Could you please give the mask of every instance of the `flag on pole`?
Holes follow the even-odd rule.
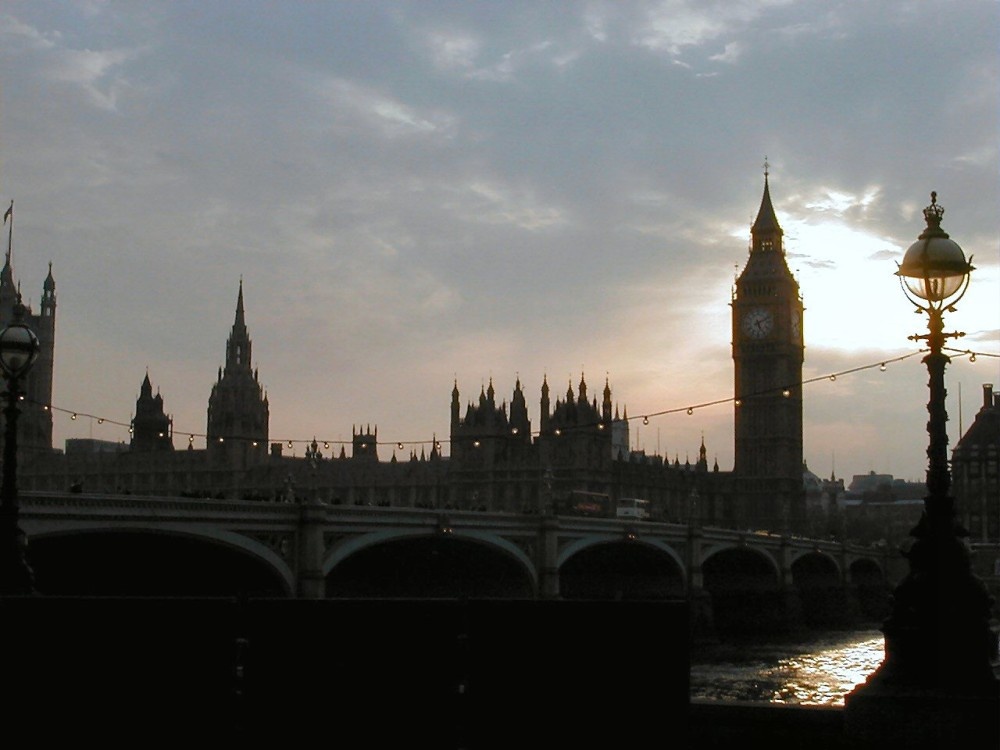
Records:
[[[7,210],[4,215],[4,225],[6,225],[8,218],[12,218],[13,203],[12,199],[10,206]]]

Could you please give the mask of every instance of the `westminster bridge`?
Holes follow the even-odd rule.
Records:
[[[800,626],[833,627],[883,618],[891,584],[890,568],[898,552],[791,536],[690,525],[606,518],[381,507],[135,496],[131,495],[26,492],[21,494],[21,526],[29,537],[28,556],[39,593],[56,595],[237,596],[313,599],[334,598],[464,598],[616,600],[688,599],[696,632],[772,630]]]

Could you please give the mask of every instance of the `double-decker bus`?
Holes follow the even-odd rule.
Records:
[[[611,516],[610,507],[610,499],[608,494],[578,490],[573,490],[565,501],[559,504],[559,512],[566,515],[597,517],[607,517]]]

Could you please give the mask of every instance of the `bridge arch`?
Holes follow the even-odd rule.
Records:
[[[446,533],[419,530],[399,532],[382,531],[344,540],[335,546],[324,563],[327,597],[430,598],[535,598],[538,578],[527,556],[512,543],[490,534],[472,532]]]
[[[885,575],[884,571],[877,561],[870,558],[858,558],[851,563],[848,568],[848,579],[858,601],[861,618],[871,621],[880,621],[888,617],[891,609],[890,604],[891,589]]]
[[[786,602],[782,594],[780,569],[774,558],[763,549],[743,544],[715,545],[704,558],[702,564],[703,586],[710,596],[715,627],[721,635],[745,633],[763,635],[786,630],[791,613],[786,611]]]
[[[800,602],[803,621],[809,627],[817,629],[846,626],[854,622],[855,601],[848,597],[839,565],[836,559],[827,553],[819,550],[805,552],[796,557],[791,565],[792,581]]]
[[[612,535],[603,535],[577,541],[559,555],[560,595],[565,599],[659,599],[680,598],[686,595],[686,573],[677,553],[668,546],[655,540],[627,539]]]
[[[28,549],[28,560],[35,574],[36,586],[42,594],[83,595],[194,596],[289,596],[295,593],[294,575],[287,563],[275,552],[263,544],[237,533],[221,529],[194,529],[162,524],[152,525],[133,524],[126,527],[102,526],[80,527],[32,535]]]

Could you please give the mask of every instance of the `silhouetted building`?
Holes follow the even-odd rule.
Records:
[[[302,457],[294,455],[292,444],[268,443],[269,405],[253,363],[241,281],[224,363],[208,398],[206,448],[196,450],[189,435],[187,450],[173,451],[173,426],[158,392],[154,395],[148,372],[141,385],[128,450],[45,452],[23,466],[20,479],[23,489],[56,490],[82,486],[84,492],[115,492],[291,501],[314,497],[331,504],[469,509],[522,513],[575,512],[584,506],[613,514],[620,498],[648,500],[652,519],[751,529],[791,530],[804,528],[806,517],[802,447],[802,305],[797,284],[788,269],[765,174],[763,197],[752,229],[748,263],[735,284],[731,302],[735,393],[735,471],[721,471],[701,439],[694,464],[630,449],[627,409],[614,403],[609,377],[599,395],[591,396],[585,374],[554,399],[546,376],[540,385],[537,430],[533,430],[526,391],[518,377],[509,400],[498,400],[493,380],[463,407],[457,380],[451,392],[450,449],[446,458],[437,440],[417,451],[395,443],[388,460],[379,454],[378,427],[353,427],[350,448],[312,441]],[[54,316],[54,284],[47,280],[42,310]],[[39,392],[40,403],[50,404],[51,375]]]
[[[172,420],[164,412],[163,400],[159,392],[154,396],[152,392],[152,386],[147,372],[140,389],[140,394],[136,402],[135,415],[132,420],[131,431],[132,431],[131,450],[138,451],[173,450],[172,435]]]
[[[923,511],[927,490],[925,482],[912,482],[895,478],[890,474],[880,474],[872,471],[867,474],[855,475],[838,502],[838,507],[842,517],[843,538],[864,544],[882,541],[893,548],[913,542],[909,532],[916,526]]]
[[[748,262],[736,282],[732,302],[732,338],[735,382],[735,471],[739,489],[735,518],[738,524],[769,529],[801,529],[805,522],[805,499],[802,483],[802,367],[804,356],[802,329],[803,306],[797,283],[787,265],[783,244],[783,233],[775,215],[766,174],[763,198],[752,230]]]
[[[23,306],[19,284],[14,280],[11,253],[8,249],[3,267],[0,271],[0,330],[15,321],[16,313],[20,307],[20,320],[30,328],[38,338],[39,350],[38,358],[29,372],[21,381],[20,387],[25,397],[20,406],[21,412],[18,421],[18,454],[23,458],[52,451],[52,415],[49,407],[52,401],[54,361],[56,297],[51,263],[43,284],[39,314],[34,314],[29,304]],[[0,448],[4,438],[4,418],[0,409]],[[0,377],[0,393],[6,393],[6,381]]]
[[[251,367],[252,344],[245,321],[243,286],[241,279],[234,322],[226,347],[225,366],[219,368],[217,381],[213,386],[209,400],[207,423],[207,446],[211,459],[218,465],[237,470],[254,465],[264,460],[267,455],[269,417],[268,399],[258,380],[258,372]]]
[[[993,384],[983,384],[983,403],[976,415],[973,423],[957,443],[952,455],[952,493],[956,500],[959,513],[972,541],[1000,543],[1000,392],[993,391]]]

